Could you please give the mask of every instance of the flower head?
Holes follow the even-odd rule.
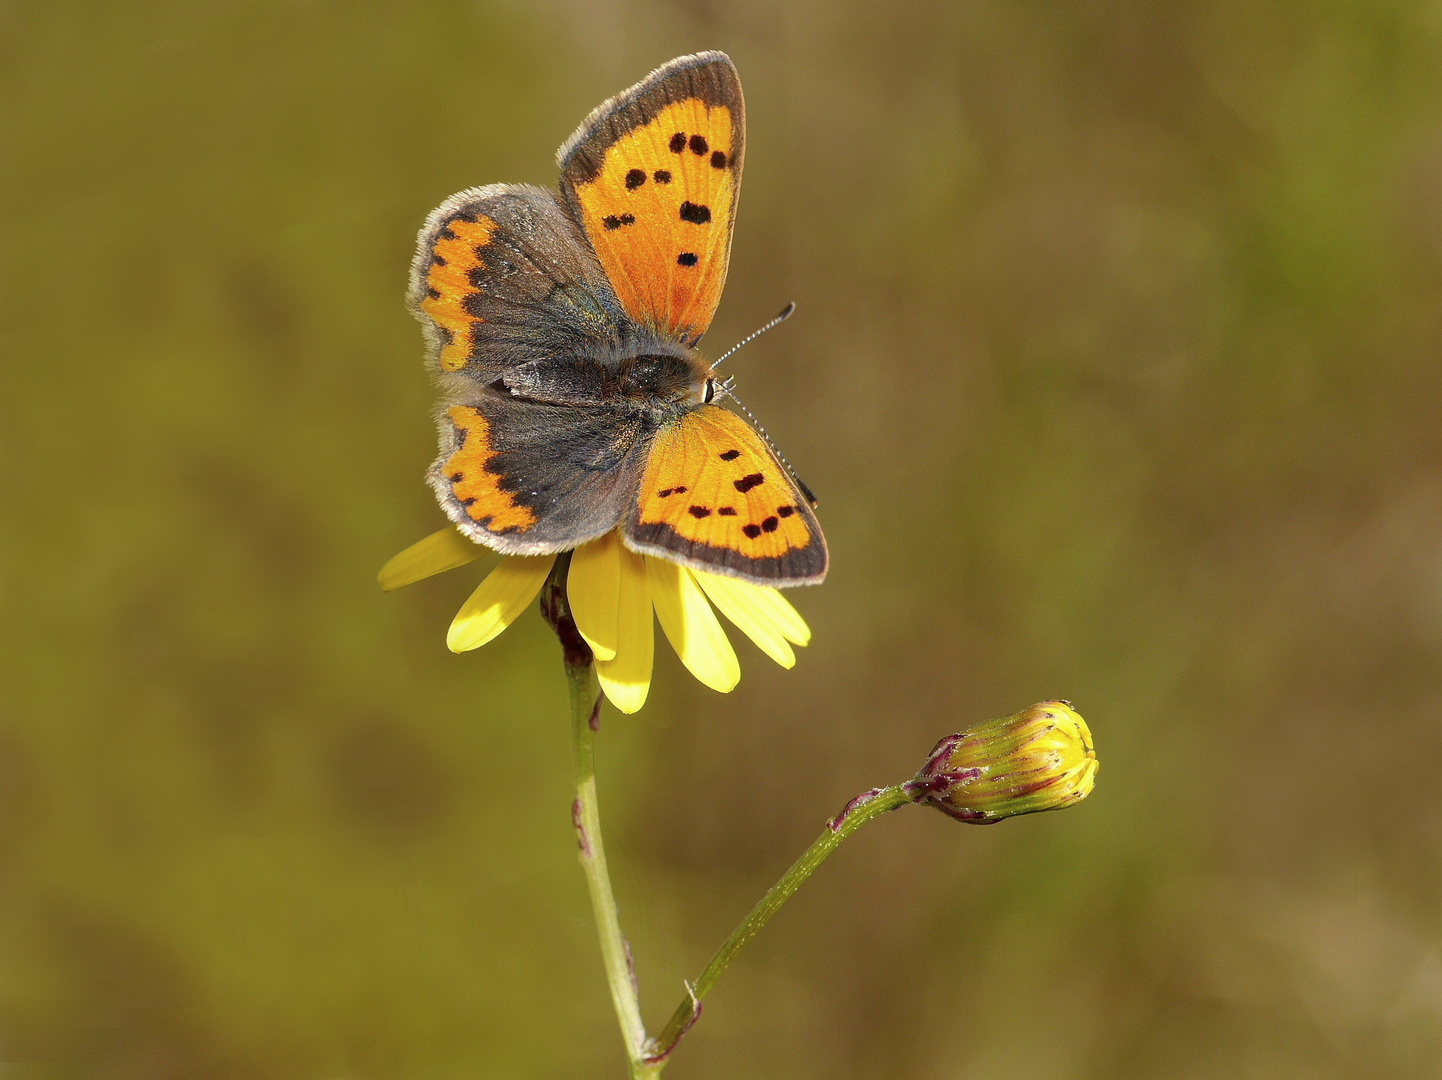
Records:
[[[805,646],[811,638],[808,626],[778,589],[691,569],[656,557],[639,555],[626,548],[614,531],[573,551],[566,581],[567,598],[578,629],[595,656],[598,679],[607,696],[622,712],[635,713],[645,703],[651,680],[653,653],[653,613],[684,665],[705,685],[726,693],[740,681],[739,661],[712,607],[719,610],[769,656],[784,667],[795,666],[794,645]],[[556,555],[507,557],[485,578],[455,616],[447,635],[447,646],[456,653],[478,648],[499,635],[534,601],[555,565]],[[476,560],[486,552],[453,528],[445,528],[391,558],[379,575],[380,586],[389,591]]]
[[[967,823],[987,824],[1018,815],[1067,807],[1087,797],[1094,785],[1098,764],[1089,729],[1083,719],[1066,701],[1044,701],[1022,711],[941,740],[916,778],[907,785],[917,799]]]

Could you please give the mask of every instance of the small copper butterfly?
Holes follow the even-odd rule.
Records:
[[[825,540],[803,487],[754,426],[720,404],[727,392],[695,348],[712,320],[726,277],[744,153],[744,104],[737,72],[726,54],[707,51],[673,60],[595,110],[559,149],[560,191],[499,183],[454,194],[427,218],[413,265],[409,304],[424,326],[439,393],[440,454],[427,477],[448,517],[470,538],[508,555],[541,555],[568,550],[618,529],[630,550],[762,584],[784,586],[822,581],[829,565]]]

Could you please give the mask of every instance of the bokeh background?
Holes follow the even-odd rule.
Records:
[[[443,522],[421,480],[434,446],[420,336],[401,301],[415,229],[444,196],[477,182],[554,182],[553,150],[593,106],[675,54],[722,47],[738,62],[750,104],[748,166],[729,289],[707,345],[719,351],[794,298],[799,315],[735,359],[741,391],[820,496],[834,564],[827,584],[796,596],[816,639],[787,673],[737,637],[745,678],[729,697],[699,687],[664,648],[651,703],[634,719],[608,714],[599,753],[609,844],[653,1028],[736,919],[853,793],[910,775],[938,736],[1051,696],[1072,699],[1091,722],[1104,763],[1096,794],[1078,809],[974,830],[918,808],[884,818],[849,843],[742,957],[667,1073],[691,1078],[1407,1078],[1433,1074],[1442,1033],[1442,5],[1385,0],[1078,0],[384,3],[67,0],[0,7],[0,598],[0,1055],[6,1076],[174,1080],[608,1077],[624,1072],[571,835],[564,686],[556,643],[533,614],[477,654],[451,656],[443,631],[486,562],[386,597],[374,585],[380,563]]]

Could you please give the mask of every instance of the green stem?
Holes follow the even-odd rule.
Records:
[[[647,1080],[655,1075],[654,1067],[646,1060],[650,1045],[640,1013],[637,985],[610,880],[603,843],[595,779],[594,746],[603,702],[595,674],[593,653],[580,634],[570,610],[566,587],[571,554],[560,555],[541,594],[541,613],[556,632],[562,648],[571,705],[575,797],[571,813],[578,840],[580,860],[587,881],[609,988],[624,1042],[633,1080]]]
[[[717,951],[695,983],[688,987],[688,996],[678,1006],[664,1030],[655,1041],[655,1050],[648,1063],[655,1067],[655,1072],[647,1075],[657,1075],[677,1043],[699,1016],[700,1002],[712,988],[740,949],[765,926],[769,920],[846,838],[873,818],[913,801],[904,784],[868,792],[856,798],[830,823],[822,834],[755,906]]]
[[[594,769],[595,718],[599,717],[602,702],[591,665],[577,666],[566,664],[571,697],[575,784],[573,819],[578,838],[581,865],[586,876],[611,996],[625,1043],[633,1077],[647,1077],[652,1073],[645,1060],[648,1042],[643,1022],[629,952],[619,921],[618,908],[611,885],[602,837]]]

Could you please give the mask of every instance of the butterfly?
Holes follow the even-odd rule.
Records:
[[[446,200],[424,223],[412,269],[409,305],[425,328],[431,369],[439,387],[440,454],[427,477],[446,513],[465,536],[507,555],[541,555],[566,551],[618,529],[631,551],[766,585],[817,583],[829,565],[826,544],[803,485],[755,427],[720,403],[728,391],[695,348],[713,319],[726,277],[744,153],[744,105],[739,79],[729,56],[712,50],[673,60],[593,111],[558,151],[559,190],[503,183],[465,190]]]

